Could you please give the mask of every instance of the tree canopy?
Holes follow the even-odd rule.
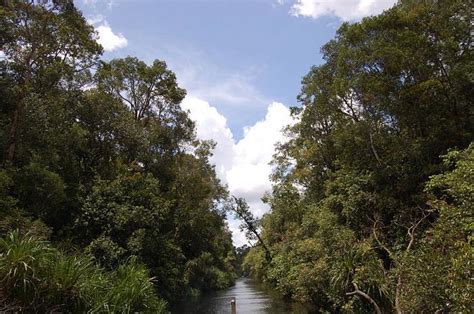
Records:
[[[472,11],[466,1],[403,1],[381,14],[352,24],[344,23],[339,29],[335,38],[322,48],[325,63],[313,67],[303,79],[299,100],[301,105],[292,109],[299,122],[287,130],[291,141],[281,144],[274,161],[275,167],[273,193],[267,198],[272,210],[263,220],[262,237],[274,256],[271,263],[262,263],[263,249],[257,246],[249,252],[245,264],[249,269],[289,297],[317,305],[320,310],[375,312],[470,311],[474,292],[469,278],[472,274],[472,210],[472,147],[468,148],[473,138],[474,125],[473,98]]]
[[[402,1],[389,10],[356,23],[343,23],[334,38],[321,49],[325,63],[312,67],[303,80],[298,105],[291,109],[297,123],[285,129],[290,140],[279,145],[275,154],[272,192],[264,197],[272,210],[260,219],[254,216],[244,199],[231,197],[210,162],[215,142],[197,140],[194,123],[180,104],[186,94],[163,59],[148,64],[132,56],[101,61],[102,48],[97,42],[97,34],[70,0],[5,0],[0,9],[0,312],[139,312],[166,313],[167,302],[232,285],[238,273],[249,274],[275,287],[285,297],[310,304],[319,312],[471,312],[473,307],[474,145],[472,8],[466,0]],[[239,218],[254,246],[234,249],[225,217],[230,210]]]
[[[60,311],[151,311],[165,311],[165,301],[174,301],[186,295],[195,295],[201,291],[227,287],[235,280],[235,255],[223,208],[228,192],[218,179],[209,159],[213,143],[196,140],[193,122],[179,104],[187,93],[178,84],[175,75],[161,59],[148,64],[133,57],[107,61],[99,60],[103,49],[96,41],[97,35],[71,1],[9,1],[0,7],[2,58],[0,62],[0,151],[1,155],[0,184],[0,236],[5,239],[0,249],[0,280],[15,288],[0,288],[0,309],[41,311],[45,306]],[[83,276],[54,292],[50,288],[57,283],[44,278],[60,276],[67,264],[74,273],[92,272],[98,281],[97,299],[82,299],[81,295],[91,293],[95,283]],[[36,252],[45,252],[58,260],[59,265],[24,264],[42,276],[32,278],[33,273],[19,273],[12,279],[10,270],[29,258],[35,258]],[[27,297],[18,285],[23,279],[28,281],[28,293],[35,293],[35,298]],[[38,288],[35,280],[44,280],[45,288]],[[12,247],[19,248],[14,258],[9,255]],[[130,280],[130,290],[124,286]],[[49,299],[55,292],[58,297]]]

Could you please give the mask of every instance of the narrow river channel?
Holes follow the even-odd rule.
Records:
[[[224,290],[207,294],[195,299],[184,300],[171,309],[171,314],[185,314],[189,313],[204,314],[231,314],[231,301],[234,297],[236,301],[236,314],[251,314],[264,313],[281,314],[285,313],[304,314],[309,313],[302,305],[286,302],[276,295],[250,279],[246,278],[239,278],[234,286]]]

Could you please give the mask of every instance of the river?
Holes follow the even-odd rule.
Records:
[[[185,300],[175,306],[171,310],[171,314],[185,314],[189,313],[196,314],[231,314],[231,300],[235,297],[237,314],[262,314],[266,313],[279,314],[306,314],[308,312],[302,305],[283,301],[283,299],[270,290],[266,289],[252,280],[247,278],[239,278],[236,282],[234,286],[227,289],[206,294],[198,298]]]

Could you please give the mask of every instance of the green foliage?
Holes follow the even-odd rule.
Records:
[[[244,268],[243,264],[245,259],[251,248],[249,245],[242,245],[244,246],[236,247],[235,250],[235,257],[232,261],[236,270],[237,275],[247,277],[250,275],[248,270]]]
[[[410,268],[405,277],[410,283],[403,292],[405,301],[403,305],[407,309],[439,310],[461,312],[469,312],[472,308],[472,301],[474,297],[474,288],[471,282],[473,272],[472,257],[474,253],[473,241],[474,227],[474,183],[473,179],[474,159],[474,145],[472,144],[464,151],[452,150],[445,156],[444,163],[448,172],[432,177],[426,187],[427,192],[433,193],[430,205],[438,213],[439,217],[433,227],[427,231],[419,247],[410,257]]]
[[[137,262],[136,258],[132,258],[126,263],[121,265],[115,270],[110,279],[111,288],[107,290],[105,295],[97,300],[93,312],[109,312],[113,313],[117,312],[132,313],[138,312],[159,313],[166,313],[166,303],[158,298],[155,293],[153,285],[149,276],[149,272],[145,266]]]
[[[126,249],[121,247],[108,237],[102,235],[97,238],[91,241],[89,245],[86,247],[85,251],[93,256],[94,256],[95,260],[99,262],[102,266],[108,269],[112,269],[116,267],[124,260],[127,252]]]
[[[200,256],[187,262],[185,268],[185,280],[190,283],[190,287],[201,291],[205,291],[215,289],[221,289],[231,286],[235,279],[231,271],[224,272],[226,271],[221,270],[215,266],[214,257],[209,252],[205,252]]]
[[[58,311],[66,310],[70,311],[111,312],[122,312],[127,313],[136,312],[165,313],[166,303],[156,296],[146,268],[133,259],[118,267],[116,271],[109,273],[105,272],[93,263],[91,258],[66,255],[51,247],[50,243],[28,235],[23,236],[17,231],[9,233],[5,238],[0,239],[0,281],[2,285],[0,292],[2,299],[1,309],[12,310],[22,309],[28,311],[40,312],[53,310]]]
[[[11,190],[13,185],[13,181],[6,171],[2,170],[0,170],[0,213],[5,214],[11,211],[15,206],[17,202],[15,198],[11,196]]]
[[[422,312],[451,311],[468,312],[472,307],[472,244],[473,180],[472,147],[467,149],[473,138],[473,94],[470,7],[465,1],[448,0],[444,1],[401,1],[392,9],[354,24],[344,23],[337,32],[336,37],[322,48],[325,64],[313,67],[303,80],[299,100],[302,106],[291,109],[299,122],[287,129],[290,141],[280,145],[274,161],[273,192],[265,198],[273,210],[262,219],[262,238],[273,255],[271,263],[264,263],[262,246],[255,246],[246,256],[244,265],[252,274],[273,285],[285,295],[294,299],[315,304],[320,311],[343,312]]]
[[[31,302],[37,293],[37,286],[39,283],[38,277],[41,276],[40,271],[48,267],[51,258],[53,254],[53,250],[42,240],[37,240],[31,237],[22,238],[17,231],[7,235],[7,239],[0,239],[1,255],[1,262],[0,266],[2,285],[8,293],[15,295],[26,303]]]
[[[15,191],[19,200],[18,206],[24,209],[27,213],[36,218],[40,218],[51,226],[57,226],[59,222],[54,220],[59,219],[65,214],[60,211],[65,210],[64,205],[66,200],[65,185],[63,181],[59,175],[46,169],[38,164],[33,163],[20,169],[15,175]]]
[[[97,34],[70,0],[52,1],[6,1],[0,9],[0,43],[5,56],[0,62],[0,236],[18,228],[22,234],[29,232],[33,244],[40,239],[50,239],[54,246],[69,252],[83,251],[92,256],[93,260],[71,257],[55,251],[46,266],[31,266],[36,271],[45,272],[47,287],[37,282],[27,288],[37,292],[30,294],[31,300],[18,292],[8,296],[9,304],[17,305],[16,310],[36,310],[79,311],[86,309],[99,312],[163,311],[164,303],[154,298],[154,294],[173,300],[190,291],[224,288],[232,284],[235,278],[235,256],[223,209],[228,191],[219,181],[209,159],[215,144],[196,140],[194,124],[179,104],[187,93],[178,85],[175,75],[161,59],[149,65],[133,57],[108,61],[99,61],[102,49],[96,41]],[[39,278],[28,273],[25,278],[33,281]],[[5,289],[0,288],[0,300],[4,299]]]
[[[169,211],[167,203],[163,199],[159,187],[158,181],[150,175],[144,175],[138,172],[123,175],[112,181],[102,180],[98,180],[94,186],[92,192],[84,203],[82,213],[76,224],[79,232],[84,231],[85,235],[80,237],[86,240],[90,239],[94,239],[103,234],[110,236],[115,236],[115,241],[125,246],[128,242],[133,233],[143,228],[157,227],[163,223],[167,216]]]
[[[178,105],[185,95],[185,91],[177,86],[175,74],[166,68],[166,63],[156,59],[151,66],[147,66],[145,62],[141,61],[134,57],[128,57],[124,59],[117,59],[113,60],[109,63],[103,63],[98,71],[97,76],[99,87],[118,98],[123,100],[130,106],[136,120],[148,119],[153,116],[158,116],[159,119],[166,119],[162,126],[171,125],[173,124],[178,127],[183,124],[173,119],[180,117],[179,112],[182,112]]]
[[[266,268],[266,264],[265,254],[261,248],[257,246],[250,250],[246,255],[244,259],[242,264],[242,268],[244,272],[260,280],[264,278]]]
[[[23,145],[23,137],[32,126],[27,123],[28,112],[38,104],[42,104],[48,109],[55,110],[56,99],[61,97],[61,91],[69,91],[80,88],[83,84],[89,68],[94,65],[102,51],[100,46],[95,40],[95,33],[93,29],[70,1],[10,1],[5,4],[0,12],[0,17],[2,28],[2,47],[5,57],[0,63],[2,71],[2,78],[7,84],[2,86],[2,95],[6,96],[4,109],[1,113],[11,117],[1,121],[6,123],[2,125],[4,139],[0,140],[2,144],[1,150],[3,158],[2,164],[12,164],[22,159],[16,154],[20,151],[24,154],[28,152],[28,145]],[[47,124],[49,119],[35,121]]]

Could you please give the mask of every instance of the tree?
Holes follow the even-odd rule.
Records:
[[[91,67],[97,60],[102,50],[100,46],[95,40],[95,34],[92,26],[87,23],[80,13],[74,6],[71,1],[29,1],[24,0],[8,2],[0,11],[1,24],[3,28],[2,45],[2,51],[5,56],[1,62],[2,76],[8,77],[12,84],[7,90],[11,108],[11,116],[8,126],[8,139],[3,147],[4,163],[13,162],[18,142],[18,135],[21,121],[25,108],[33,98],[42,97],[50,93],[60,86],[74,86],[74,80],[78,75]]]
[[[156,117],[164,123],[174,124],[177,113],[181,111],[179,104],[187,92],[177,86],[176,77],[172,71],[168,70],[165,62],[156,59],[151,66],[147,66],[145,62],[141,61],[134,57],[128,57],[124,59],[117,59],[113,60],[109,63],[102,63],[97,74],[97,79],[100,87],[115,96],[129,106],[134,115],[135,119],[139,121],[146,120],[152,117]]]
[[[176,169],[175,157],[183,152],[187,146],[192,146],[194,139],[194,124],[189,118],[187,112],[183,111],[179,105],[185,94],[185,90],[178,86],[173,72],[167,69],[165,62],[156,59],[150,67],[135,57],[128,57],[124,59],[116,59],[108,63],[102,63],[95,76],[99,89],[123,102],[133,115],[137,124],[141,126],[146,143],[142,150],[138,148],[129,151],[128,162],[134,161],[142,163],[146,169],[160,176],[163,187],[168,187],[174,179],[174,173]]]
[[[400,294],[400,308],[404,311],[419,310],[469,312],[472,307],[472,300],[474,296],[474,290],[470,282],[472,275],[472,257],[474,250],[472,245],[474,217],[474,183],[472,173],[474,166],[474,147],[472,143],[468,148],[462,151],[452,149],[444,158],[444,172],[434,176],[427,182],[425,190],[430,196],[429,204],[431,209],[438,217],[432,228],[428,229],[424,235],[419,237],[419,245],[408,255],[404,275],[405,284],[402,288]]]
[[[242,221],[242,223],[240,227],[242,231],[245,230],[247,238],[251,240],[257,240],[259,245],[261,245],[265,252],[265,257],[267,262],[271,262],[272,258],[271,252],[265,243],[260,235],[259,226],[260,228],[260,221],[254,217],[244,199],[235,197],[233,197],[235,203],[231,205],[231,210],[235,213],[236,217]]]
[[[422,266],[411,272],[419,257],[434,269],[433,276],[440,276],[442,267],[453,274],[459,287],[466,287],[467,280],[447,258],[435,265],[427,261],[434,251],[427,249],[425,236],[436,229],[437,222],[446,227],[447,223],[432,206],[432,197],[425,187],[431,176],[440,174],[443,170],[442,156],[452,148],[464,149],[471,143],[474,131],[472,97],[472,45],[470,8],[463,0],[441,1],[403,1],[381,14],[352,24],[344,23],[337,32],[336,37],[322,48],[325,64],[313,67],[304,78],[298,99],[302,105],[291,110],[299,122],[288,128],[289,142],[281,144],[275,157],[274,188],[268,200],[273,210],[263,219],[261,235],[272,254],[272,263],[261,266],[262,249],[253,248],[246,259],[262,278],[292,298],[311,302],[328,311],[355,311],[402,312],[412,309],[409,304],[416,304],[416,310],[423,310],[421,298],[416,297],[416,273],[423,273]],[[431,300],[423,305],[433,311],[454,308],[464,308],[467,294],[460,293],[443,280],[430,284],[420,274],[421,282],[434,291],[450,291],[445,293],[422,293]],[[446,229],[446,243],[463,260],[465,235],[457,230],[452,240]],[[467,219],[466,211],[457,215]],[[459,244],[463,250],[454,249]]]
[[[203,290],[225,288],[235,281],[234,254],[230,230],[224,221],[223,204],[228,192],[217,178],[214,168],[209,161],[213,147],[212,142],[195,140],[194,124],[179,104],[186,94],[178,85],[175,75],[163,61],[155,60],[151,66],[133,57],[98,63],[102,49],[96,41],[97,35],[70,0],[30,1],[5,1],[0,8],[0,39],[2,56],[0,62],[0,151],[2,155],[0,175],[0,234],[5,235],[16,229],[21,233],[28,229],[33,242],[46,238],[68,253],[82,251],[88,263],[101,265],[82,268],[82,262],[58,252],[51,261],[45,260],[45,267],[26,267],[30,275],[23,278],[39,287],[20,291],[0,289],[0,307],[18,304],[18,311],[41,310],[51,308],[63,311],[164,311],[164,301],[155,295],[171,300]],[[0,273],[21,275],[15,265],[5,265],[6,251],[0,253]],[[88,274],[76,283],[78,273]],[[25,290],[33,293],[23,299]],[[148,273],[157,280],[150,281]],[[29,251],[21,249],[28,257]]]

